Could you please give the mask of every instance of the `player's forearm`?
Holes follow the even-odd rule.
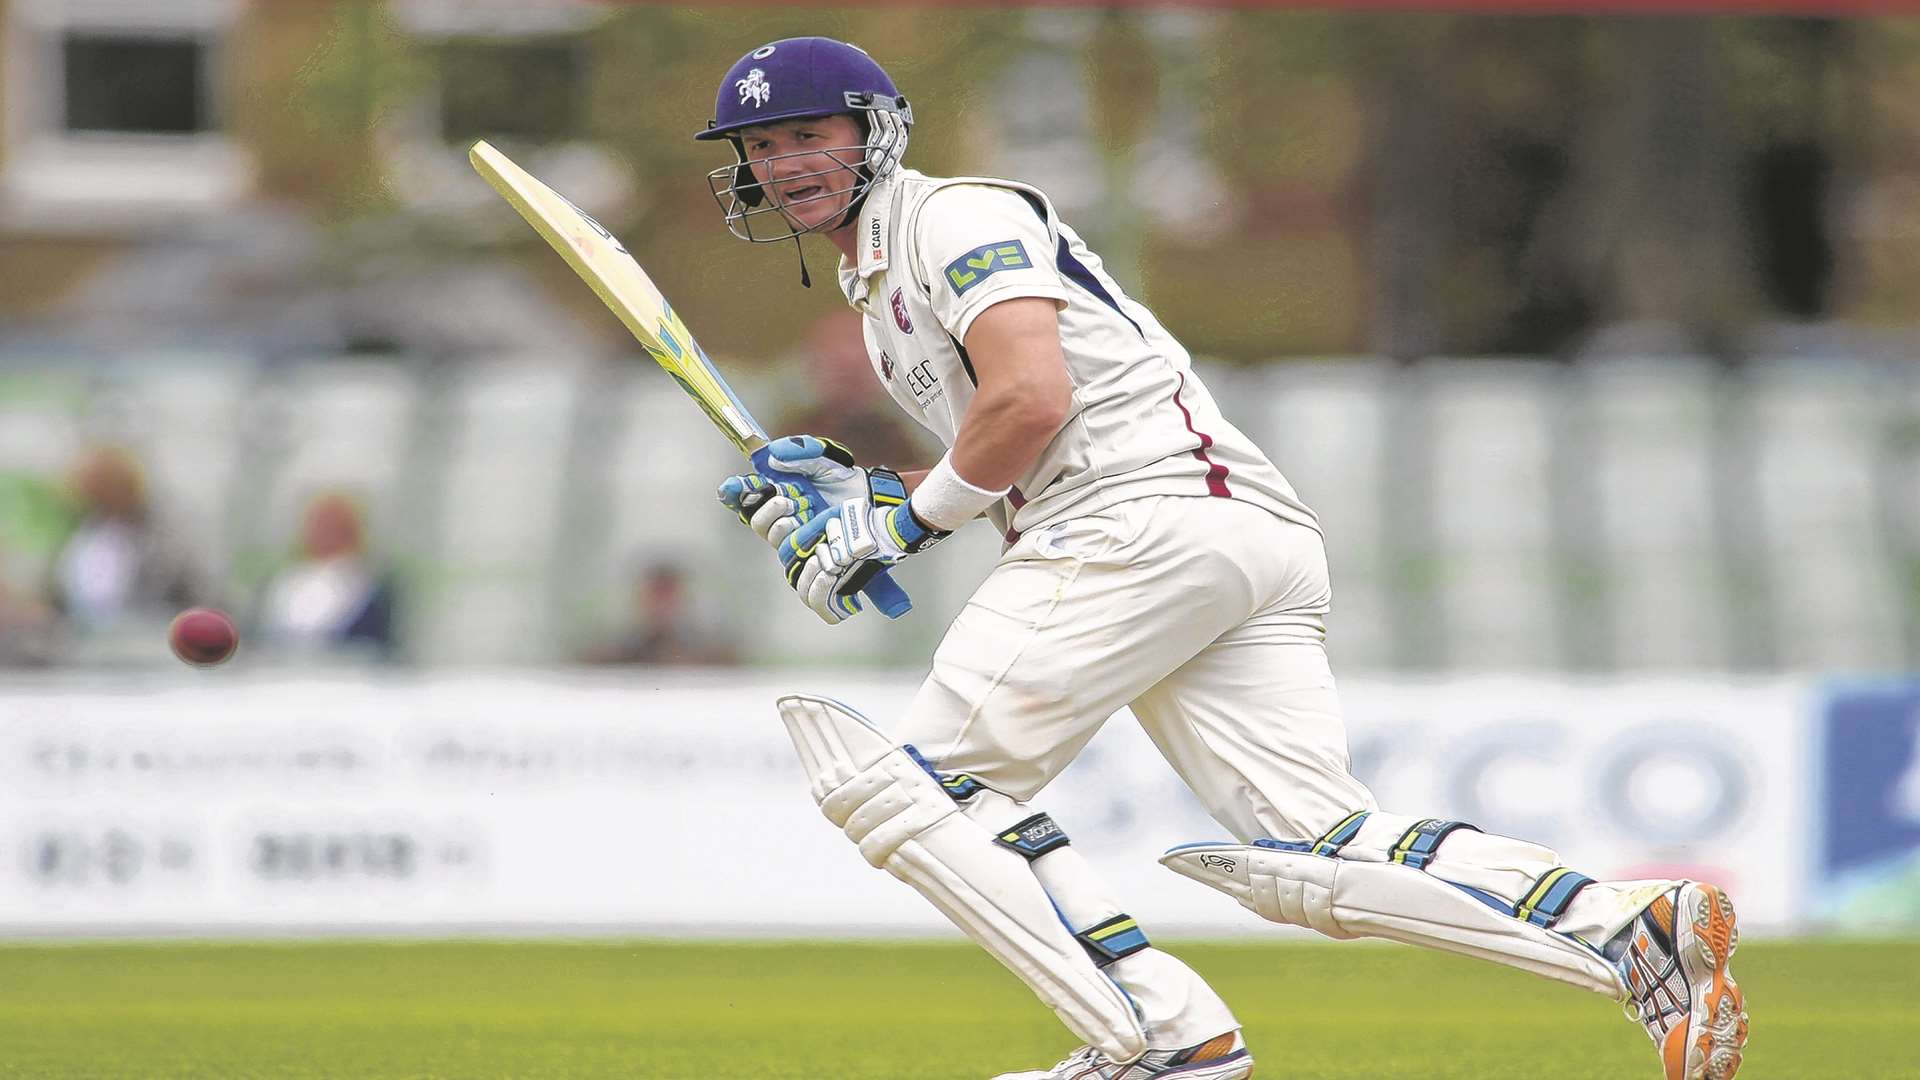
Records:
[[[1060,386],[1008,386],[989,394],[983,386],[970,405],[952,447],[952,464],[960,476],[977,487],[999,491],[1017,482],[1030,468],[1067,419],[1072,394],[1062,378]]]
[[[966,346],[972,358],[978,386],[957,431],[950,460],[959,477],[975,487],[995,491],[1007,488],[1027,472],[1070,415],[1073,389],[1066,370],[1055,301],[1040,297],[1019,297],[991,305],[978,315],[966,335]]]
[[[1025,473],[1064,423],[1071,403],[1070,388],[1062,384],[1049,395],[1043,389],[1038,397],[1024,402],[1010,402],[1004,407],[983,409],[981,398],[976,398],[956,439],[953,455],[956,471],[978,486],[993,489],[1008,487]],[[902,470],[899,474],[909,493],[916,490],[932,469]],[[976,470],[987,482],[974,480]]]

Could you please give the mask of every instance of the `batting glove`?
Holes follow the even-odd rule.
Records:
[[[778,546],[789,584],[799,593],[805,603],[831,625],[847,617],[846,605],[869,579],[887,566],[929,548],[950,533],[928,528],[914,516],[903,482],[890,469],[869,469],[870,495],[850,499],[805,522]]]
[[[867,469],[857,466],[850,450],[836,441],[807,435],[781,437],[768,445],[768,474],[752,473],[729,476],[718,488],[718,498],[769,545],[777,548],[800,524],[827,508],[811,502],[787,476],[807,479],[830,506],[851,498],[870,495]]]

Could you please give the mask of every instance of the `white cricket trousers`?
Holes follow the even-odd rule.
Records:
[[[1145,730],[1211,814],[1239,840],[1318,836],[1354,810],[1374,808],[1373,796],[1350,772],[1345,728],[1323,642],[1330,589],[1322,537],[1258,507],[1224,498],[1163,496],[1133,501],[1031,531],[1010,548],[949,629],[898,734],[942,772],[970,774],[985,785],[1023,802],[1030,799],[1078,754],[1108,717],[1129,703]]]
[[[1418,818],[1380,812],[1371,791],[1351,774],[1345,727],[1323,641],[1331,591],[1321,535],[1246,503],[1211,496],[1140,499],[1035,530],[1011,546],[950,628],[898,734],[942,773],[964,773],[1022,805],[1003,809],[977,800],[969,816],[1012,816],[1075,758],[1107,718],[1126,705],[1212,816],[1239,840],[1318,838],[1357,809],[1373,812],[1351,844],[1386,851]],[[1190,1045],[1236,1025],[1225,1006],[1192,970],[1159,950],[1146,950],[1106,969],[1135,1001],[1155,1048]],[[1429,867],[1429,873],[1514,903],[1559,862],[1550,849],[1511,838],[1464,832]],[[1607,882],[1583,889],[1554,928],[1603,942],[1667,882]],[[1090,876],[1056,900],[1067,917],[1120,910]],[[1012,821],[982,820],[990,830]]]
[[[1248,504],[1212,497],[1154,497],[1033,530],[1011,546],[950,628],[898,734],[942,773],[965,773],[1016,803],[975,798],[965,811],[992,832],[1006,828],[1032,811],[1023,805],[1074,759],[1109,716],[1129,704],[1150,736],[1214,817],[1244,843],[1258,837],[1317,836],[1373,797],[1351,774],[1342,718],[1323,644],[1330,592],[1321,536]],[[1132,1000],[1152,1049],[1189,1047],[1240,1026],[1230,1009],[1196,972],[1171,955],[1149,947],[1104,968]],[[1078,931],[1124,910],[1085,863],[1074,874],[1044,883],[1064,918]]]

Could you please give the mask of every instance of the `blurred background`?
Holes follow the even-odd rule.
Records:
[[[693,141],[728,63],[765,40],[817,32],[866,47],[915,105],[911,166],[932,173],[1018,176],[1042,186],[1120,280],[1186,344],[1232,420],[1265,447],[1326,524],[1336,592],[1330,651],[1347,682],[1357,767],[1388,803],[1549,838],[1591,871],[1709,871],[1747,891],[1761,927],[1920,928],[1920,457],[1920,19],[1836,14],[1849,5],[1715,5],[1507,4],[1503,10],[1285,10],[1201,3],[858,7],[316,0],[0,0],[0,743],[0,930],[276,923],[761,925],[752,904],[714,904],[729,871],[613,859],[630,821],[696,812],[673,793],[697,782],[751,789],[703,827],[779,828],[798,871],[836,870],[782,916],[815,929],[936,926],[915,902],[863,877],[812,812],[766,701],[797,684],[834,690],[886,722],[999,547],[983,526],[901,569],[917,610],[895,625],[870,614],[829,632],[787,594],[765,549],[712,501],[737,459],[598,302],[466,165],[465,147],[485,136],[625,238],[769,429],[837,435],[868,461],[924,466],[936,450],[891,410],[815,244],[813,290],[800,289],[791,253],[733,241],[702,179],[727,153]],[[1247,925],[1152,869],[1149,844],[1218,835],[1196,808],[1148,823],[1131,812],[1142,790],[1182,798],[1130,725],[1114,724],[1049,802],[1079,810],[1149,917],[1216,930]],[[166,620],[197,603],[232,611],[244,645],[227,668],[188,673],[166,652]]]

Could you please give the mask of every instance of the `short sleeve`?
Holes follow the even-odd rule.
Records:
[[[962,341],[976,316],[997,302],[1018,297],[1044,297],[1064,305],[1070,296],[1059,278],[1051,234],[1038,208],[1012,189],[967,183],[939,189],[921,206],[917,224],[917,270],[928,284],[935,316],[955,339]]]

